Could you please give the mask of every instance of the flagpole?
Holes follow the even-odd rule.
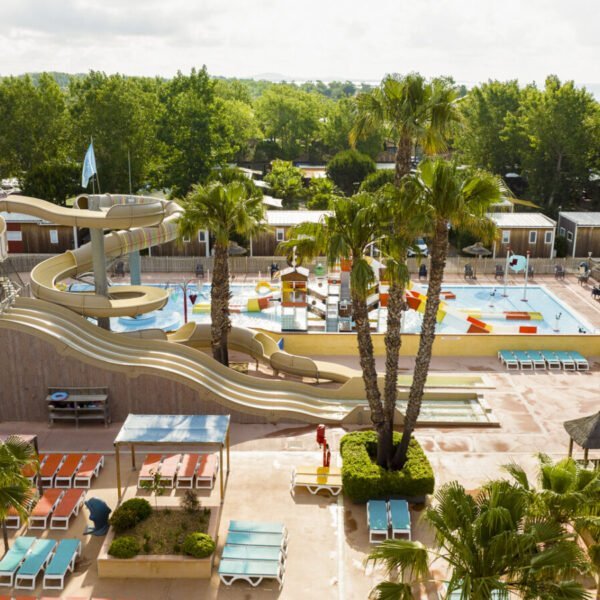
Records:
[[[131,196],[132,194],[132,185],[131,168],[130,151],[128,147],[128,165],[129,185],[129,190]]]
[[[94,154],[94,161],[96,164],[96,171],[94,175],[95,175],[96,182],[98,185],[98,194],[101,194],[101,190],[99,178],[98,174],[97,163],[95,157],[95,152]],[[93,136],[90,136],[90,138],[92,146],[93,146]]]

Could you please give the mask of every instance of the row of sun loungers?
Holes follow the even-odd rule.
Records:
[[[217,475],[219,466],[217,456],[213,454],[172,454],[168,455],[154,454],[147,455],[138,475],[138,487],[142,487],[143,482],[152,481],[156,472],[160,473],[162,486],[170,489],[174,488],[181,489],[205,488],[212,489]]]
[[[86,492],[82,489],[70,489],[64,490],[48,487],[33,508],[28,519],[28,529],[49,529],[68,530],[70,521],[73,516],[77,516],[84,502]],[[13,510],[9,510],[6,520],[6,526],[15,530],[22,526],[20,514]]]
[[[39,472],[35,472],[29,467],[22,472],[33,484],[39,476],[41,487],[70,488],[85,488],[89,489],[93,478],[98,476],[101,469],[104,465],[104,456],[100,454],[65,454],[51,453],[39,455]]]
[[[538,351],[530,350],[524,351],[510,350],[499,350],[498,357],[508,370],[558,370],[585,371],[589,370],[589,362],[579,352],[573,351],[548,351],[544,350]]]
[[[399,536],[407,536],[409,541],[411,538],[411,522],[408,504],[405,500],[391,500],[388,502],[380,500],[370,500],[367,504],[367,523],[369,531],[369,539],[370,543],[378,543],[388,539],[395,539]]]
[[[64,580],[68,572],[73,572],[77,557],[81,555],[81,542],[76,539],[64,539],[59,542],[49,539],[39,539],[23,536],[15,539],[11,547],[0,562],[0,585],[5,586],[31,590],[35,589],[39,575],[44,571],[43,585],[44,589],[64,589]]]
[[[309,492],[314,495],[323,490],[329,491],[333,496],[338,496],[342,489],[342,484],[341,469],[338,467],[327,467],[301,466],[293,469],[291,478],[290,491],[293,495],[296,488],[301,487],[307,488]]]
[[[228,586],[237,580],[244,580],[254,587],[258,586],[264,579],[275,579],[282,587],[287,553],[288,537],[286,527],[281,523],[274,523],[243,521],[230,521],[229,528],[219,567],[219,575],[222,582]]]

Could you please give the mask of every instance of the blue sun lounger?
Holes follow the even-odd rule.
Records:
[[[564,370],[572,370],[573,372],[577,368],[574,360],[569,352],[561,351],[557,351],[556,354],[561,363]]]
[[[519,370],[519,363],[515,356],[513,352],[506,350],[500,350],[498,353],[498,357],[508,370]]]
[[[388,504],[389,508],[389,518],[392,530],[392,539],[396,539],[396,535],[403,536],[407,536],[409,541],[411,538],[411,521],[408,503],[406,500],[390,500]]]
[[[14,577],[17,570],[24,560],[27,553],[35,542],[37,538],[21,536],[15,539],[12,545],[0,562],[0,585],[5,586],[12,587],[14,583]]]
[[[234,532],[229,532],[226,539],[226,545],[233,545],[263,546],[279,548],[285,552],[287,544],[287,541],[283,534],[271,533]]]
[[[527,350],[527,353],[532,361],[534,370],[546,370],[546,362],[543,356],[539,351]]]
[[[287,536],[287,531],[283,523],[277,522],[259,522],[249,521],[231,520],[229,526],[229,532],[269,533],[279,534]]]
[[[590,366],[588,360],[584,357],[577,351],[570,351],[569,353],[575,362],[577,370],[589,370]]]
[[[546,350],[540,351],[545,360],[549,370],[561,370],[561,362],[555,352]]]
[[[283,585],[284,569],[284,565],[280,562],[276,560],[242,560],[222,559],[220,563],[218,571],[220,579],[225,585],[230,586],[235,580],[244,580],[254,587],[258,586],[264,579],[274,579],[278,581],[281,587]]]
[[[377,543],[388,539],[389,535],[388,518],[389,520],[387,504],[385,501],[375,500],[370,500],[367,504],[367,523],[369,530],[369,539],[370,543]],[[381,537],[384,539],[379,539],[375,536]]]
[[[60,541],[52,558],[45,570],[43,584],[44,589],[64,589],[64,580],[68,572],[74,572],[76,558],[81,555],[81,541],[77,539],[64,539]]]
[[[223,559],[241,560],[253,560],[284,561],[284,555],[280,548],[272,546],[257,546],[235,545],[225,545],[223,549],[222,556]]]
[[[520,370],[533,370],[534,366],[533,367],[533,362],[531,358],[527,353],[523,351],[515,350],[513,353],[519,364]]]
[[[15,577],[15,588],[32,590],[36,588],[37,577],[50,560],[57,543],[56,540],[46,539],[37,539],[31,548],[19,569]]]

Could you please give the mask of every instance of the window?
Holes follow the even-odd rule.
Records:
[[[564,227],[560,227],[559,232],[559,234],[561,237],[565,237],[565,229]]]
[[[52,229],[49,231],[50,235],[50,243],[53,244],[58,244],[59,242],[58,235],[58,231],[53,229]]]
[[[206,231],[204,230],[200,230],[198,233],[198,241],[202,243],[206,242]]]
[[[544,240],[545,244],[551,244],[552,242],[552,231],[546,231],[545,234]]]
[[[13,231],[9,230],[8,232],[7,230],[7,241],[17,242],[21,242],[22,240],[22,232],[20,231]]]
[[[537,241],[537,231],[534,230],[529,232],[529,244],[535,244]]]
[[[503,230],[502,233],[502,244],[506,244],[510,243],[510,230]]]
[[[573,233],[571,231],[567,231],[567,240],[568,242],[572,242],[573,240]]]
[[[185,243],[189,243],[191,240],[189,236],[184,236],[183,238],[183,242]]]
[[[276,240],[277,242],[281,242],[285,240],[285,229],[283,228],[277,228],[276,231]]]

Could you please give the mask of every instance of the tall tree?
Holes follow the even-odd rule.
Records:
[[[424,389],[431,359],[440,300],[440,294],[448,250],[448,233],[451,225],[461,230],[470,232],[485,240],[492,239],[495,232],[493,223],[487,216],[491,205],[499,201],[501,190],[500,182],[496,177],[486,172],[460,168],[457,164],[440,159],[422,161],[414,175],[409,176],[406,183],[407,193],[416,195],[422,208],[427,214],[428,223],[426,229],[431,238],[429,285],[421,329],[419,344],[404,422],[402,439],[394,459],[394,466],[401,469],[406,461],[408,446],[420,412]]]
[[[275,197],[282,199],[284,208],[296,208],[300,201],[303,200],[305,195],[302,171],[293,165],[292,162],[280,160],[274,160],[271,166],[271,170],[264,178],[272,190]]]
[[[234,180],[230,183],[213,182],[203,186],[194,186],[184,201],[184,213],[179,222],[179,233],[181,238],[196,236],[199,230],[209,229],[214,237],[214,263],[211,290],[211,342],[213,357],[223,364],[228,365],[228,335],[231,325],[229,314],[229,303],[230,297],[228,255],[229,245],[232,234],[248,237],[258,233],[264,226],[264,206],[262,202],[262,195],[251,193],[243,182]]]
[[[345,150],[335,155],[327,165],[327,176],[347,195],[351,195],[356,192],[364,179],[369,175],[375,172],[376,166],[374,162],[368,155],[360,153],[356,150]]]

